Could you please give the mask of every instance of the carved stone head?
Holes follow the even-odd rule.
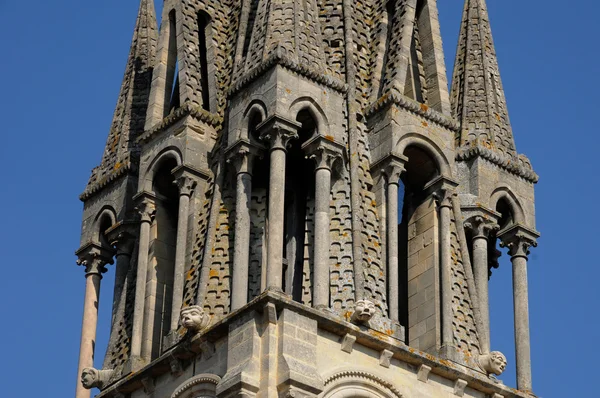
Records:
[[[210,321],[210,317],[205,313],[202,307],[198,306],[192,306],[182,309],[180,316],[180,321],[183,327],[189,330],[189,331],[198,332],[207,327]]]
[[[507,360],[505,355],[498,351],[494,351],[490,353],[481,356],[479,360],[481,368],[488,374],[501,375],[505,371],[507,364]]]
[[[87,367],[89,368],[84,368],[82,371],[81,378],[81,382],[84,388],[89,389],[96,387],[96,385],[99,381],[99,377],[98,372],[96,369]]]
[[[360,300],[356,302],[356,303],[354,312],[352,316],[352,321],[360,323],[364,322],[368,322],[374,315],[376,310],[375,304],[370,301],[366,300]]]

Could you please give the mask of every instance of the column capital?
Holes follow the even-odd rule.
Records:
[[[331,170],[336,162],[342,159],[344,152],[344,147],[342,144],[323,136],[317,135],[303,144],[302,149],[309,159],[315,160],[316,166],[316,170],[323,169]]]
[[[107,237],[111,245],[116,251],[116,255],[132,255],[136,237],[135,230],[137,225],[133,222],[120,222],[106,231]]]
[[[239,139],[238,141],[225,150],[227,162],[233,165],[236,171],[236,174],[252,174],[252,168],[255,160],[262,157],[264,153],[264,147],[256,145],[245,139]]]
[[[188,175],[182,175],[175,178],[174,184],[178,187],[180,196],[184,196],[191,197],[197,185],[196,179]]]
[[[145,222],[150,223],[153,221],[156,211],[156,201],[155,197],[151,193],[145,192],[141,192],[132,198],[137,202],[135,209],[140,214],[141,218],[141,222]]]
[[[114,262],[113,258],[114,254],[113,250],[92,242],[89,242],[77,250],[75,254],[78,257],[77,264],[85,267],[86,276],[93,275],[100,275],[107,271],[106,266],[108,264],[113,264]]]
[[[438,176],[424,186],[424,191],[432,194],[437,203],[440,208],[452,208],[452,200],[456,193],[456,188],[460,185],[456,181],[449,177],[445,176]]]
[[[291,140],[298,138],[298,132],[302,126],[300,123],[275,115],[273,115],[257,126],[257,130],[259,133],[260,139],[268,143],[269,150],[286,150]]]
[[[399,182],[401,175],[405,170],[405,166],[409,159],[406,156],[394,153],[391,153],[385,157],[375,163],[371,166],[371,170],[377,173],[377,172],[386,177],[388,184],[395,184],[399,185]]]
[[[490,232],[499,230],[499,226],[495,220],[482,216],[478,215],[470,218],[464,224],[465,228],[471,230],[473,235],[473,240],[478,239],[486,239],[490,236]]]
[[[529,254],[529,247],[537,247],[537,239],[541,235],[536,231],[528,228],[520,224],[515,224],[504,229],[498,233],[498,237],[500,240],[500,247],[508,247],[511,259],[522,257],[527,258]]]

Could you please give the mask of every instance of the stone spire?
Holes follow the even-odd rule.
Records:
[[[117,174],[131,167],[133,144],[136,136],[144,130],[145,115],[148,104],[149,92],[152,74],[152,65],[156,52],[158,33],[154,2],[150,0],[141,0],[128,60],[119,96],[101,164],[92,171],[92,175],[83,196],[96,189],[98,185],[102,185],[113,178]]]
[[[316,0],[257,0],[256,17],[246,54],[245,68],[247,72],[273,57],[277,57],[304,67],[311,71],[320,74],[324,73],[325,57],[322,47],[321,30],[319,23],[319,10]]]
[[[452,109],[461,126],[460,131],[457,136],[457,147],[467,146],[482,147],[513,159],[517,157],[512,130],[509,119],[504,92],[501,81],[496,53],[495,49],[485,0],[466,0],[461,27],[453,77],[451,95]]]

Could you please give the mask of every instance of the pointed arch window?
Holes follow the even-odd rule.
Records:
[[[171,10],[169,13],[169,22],[167,64],[165,99],[165,104],[168,104],[167,114],[180,106],[179,75],[179,68],[177,46],[177,23],[175,10]]]

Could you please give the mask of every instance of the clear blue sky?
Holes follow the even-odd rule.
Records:
[[[3,271],[0,277],[2,363],[0,375],[1,397],[40,395],[59,398],[74,396],[85,273],[75,263],[74,250],[78,247],[82,205],[78,199],[88,179],[90,169],[99,163],[121,82],[138,5],[137,0],[0,1],[0,42],[2,46],[0,113],[2,141],[0,145],[0,179],[2,183],[0,245]],[[596,17],[600,12],[600,2],[589,0],[567,3],[557,0],[487,0],[518,151],[529,156],[542,181],[536,187],[538,229],[543,235],[538,248],[532,250],[529,269],[534,388],[540,397],[596,397],[599,323],[598,318],[600,265],[598,258],[598,217],[600,141],[596,119],[599,112],[599,35]],[[510,267],[504,254],[501,269],[495,272],[491,284],[493,347],[508,354],[510,364],[503,381],[514,386],[514,366]],[[463,0],[439,0],[439,6],[448,70],[452,68]],[[103,282],[98,356],[101,360],[108,336],[113,267]]]

